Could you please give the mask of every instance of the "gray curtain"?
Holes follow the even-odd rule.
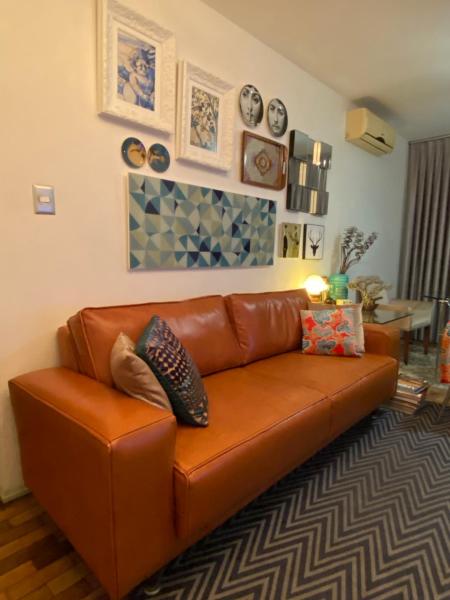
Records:
[[[426,295],[449,297],[450,272],[450,137],[444,138],[410,143],[409,148],[407,191],[403,237],[399,293],[401,297],[420,301]],[[436,339],[436,322],[432,329],[433,339]]]

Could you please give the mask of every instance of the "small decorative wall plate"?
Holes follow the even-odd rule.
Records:
[[[283,136],[286,131],[288,123],[288,116],[286,108],[283,102],[279,98],[275,98],[269,101],[267,112],[268,125],[271,132],[275,137],[279,137]]]
[[[122,145],[121,151],[123,159],[127,165],[133,168],[138,168],[142,167],[145,163],[146,157],[146,150],[142,142],[138,138],[130,137],[125,139]]]
[[[149,166],[156,172],[161,173],[167,170],[170,164],[170,155],[167,149],[164,145],[158,143],[154,143],[149,149],[147,158]]]
[[[257,88],[250,84],[245,84],[240,91],[239,102],[241,114],[244,123],[249,127],[256,127],[261,122],[264,111],[264,106],[261,94]]]

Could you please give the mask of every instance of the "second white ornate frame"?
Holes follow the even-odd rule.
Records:
[[[173,132],[175,116],[176,48],[174,35],[154,22],[113,0],[97,0],[98,72],[97,76],[98,86],[99,112],[117,117],[165,132]],[[136,70],[140,51],[148,54],[140,61],[145,70],[144,75]],[[124,87],[128,87],[128,94],[124,95]],[[136,73],[132,72],[133,59]]]
[[[178,67],[177,121],[176,142],[176,154],[179,158],[224,171],[230,170],[233,158],[234,124],[235,106],[235,88],[230,84],[186,61],[180,61]],[[199,124],[199,117],[203,120]]]

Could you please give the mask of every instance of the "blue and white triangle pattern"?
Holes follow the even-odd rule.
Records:
[[[265,266],[273,264],[276,212],[276,205],[274,201],[130,173],[128,177],[129,201],[129,234],[130,270],[160,269],[240,267]]]

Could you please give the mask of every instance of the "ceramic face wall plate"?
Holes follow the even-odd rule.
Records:
[[[286,108],[283,102],[279,98],[271,99],[268,105],[267,114],[268,125],[271,132],[275,137],[279,137],[283,136],[286,131],[288,123],[288,117]]]
[[[262,97],[258,89],[254,86],[250,84],[245,84],[240,91],[239,102],[241,114],[244,123],[249,127],[256,127],[261,122],[264,111],[264,107]]]
[[[130,137],[125,139],[122,145],[121,151],[123,159],[128,166],[134,168],[138,168],[142,167],[145,163],[146,157],[146,150],[142,142],[138,138]]]
[[[147,158],[149,166],[155,171],[159,173],[165,172],[168,168],[170,164],[170,156],[169,152],[165,146],[158,143],[154,143],[149,149]]]

